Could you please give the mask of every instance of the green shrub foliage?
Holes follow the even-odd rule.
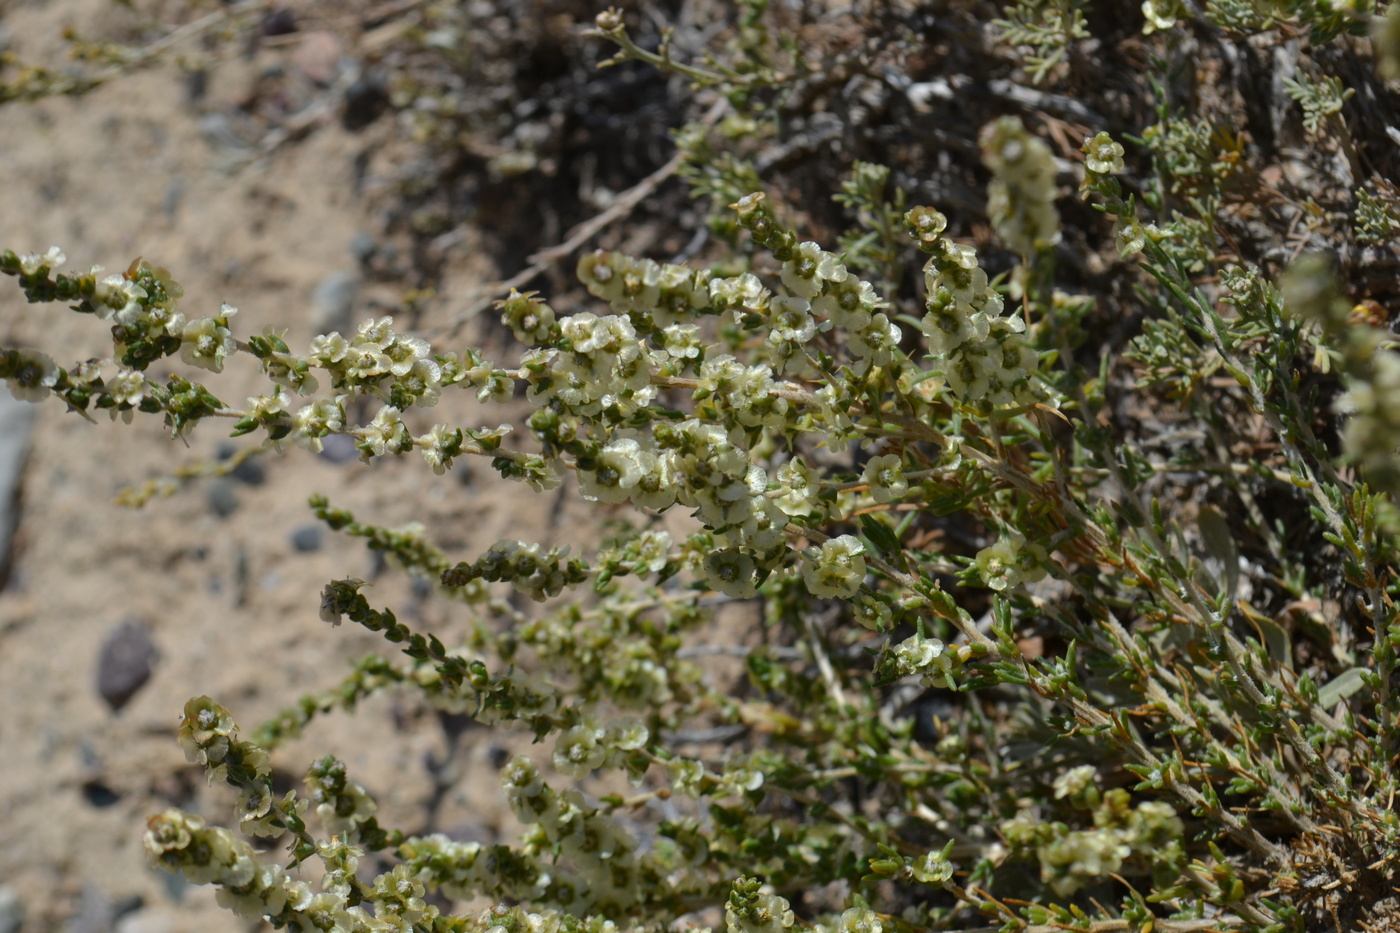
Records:
[[[672,163],[699,207],[690,262],[585,247],[570,260],[581,290],[555,279],[558,300],[513,289],[494,306],[518,346],[504,358],[411,334],[387,317],[292,348],[279,333],[239,336],[233,307],[194,318],[169,272],[139,261],[124,272],[74,271],[61,251],[0,253],[0,267],[33,303],[65,305],[112,328],[111,357],[61,366],[53,348],[0,350],[0,372],[13,394],[99,418],[163,417],[175,437],[213,418],[289,457],[348,433],[366,460],[417,453],[437,474],[480,457],[523,495],[564,485],[633,519],[591,554],[507,539],[478,555],[447,555],[417,527],[380,529],[316,497],[316,515],[431,578],[477,622],[470,646],[412,628],[350,578],[324,585],[321,618],[382,633],[387,651],[247,734],[213,698],[189,700],[178,737],[190,759],[233,787],[234,829],[176,809],[152,816],[144,841],[151,863],[217,889],[223,906],[290,930],[541,932],[722,926],[730,932],[1392,930],[1400,921],[1396,568],[1400,360],[1389,324],[1396,306],[1396,133],[1400,7],[1362,1],[1059,2],[886,4],[844,12],[743,0],[699,47],[670,30],[636,36],[630,11],[598,14],[588,48],[616,50],[602,65],[663,85],[678,118]],[[482,846],[380,825],[372,796],[332,757],[311,764],[303,789],[274,794],[269,756],[323,713],[383,690],[415,691],[436,706],[542,742],[501,769],[501,791],[526,830],[512,842]],[[754,605],[765,636],[722,647],[743,660],[739,682],[710,671],[697,631],[736,600]],[[414,426],[445,392],[529,410],[513,424]],[[218,373],[252,357],[269,379],[267,392],[239,407],[218,398]],[[10,73],[4,99],[82,90],[96,82],[31,70]],[[439,105],[416,135],[426,154],[451,147],[466,112]],[[677,193],[665,188],[628,223],[661,224]],[[393,106],[445,94],[423,70]],[[395,866],[369,881],[356,864],[375,851]],[[497,906],[454,916],[434,894]],[[541,603],[524,614],[502,599],[505,584]],[[608,771],[632,782],[633,796],[600,791]],[[289,872],[311,858],[326,869],[315,885]],[[469,27],[432,4],[429,25]]]

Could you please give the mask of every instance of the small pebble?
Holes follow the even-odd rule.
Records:
[[[264,484],[266,480],[266,469],[260,460],[255,457],[241,462],[229,475],[246,485],[257,487]]]
[[[179,928],[176,917],[171,914],[143,907],[120,918],[115,926],[115,933],[175,933]]]
[[[350,251],[356,262],[362,266],[368,263],[379,249],[377,239],[373,234],[366,231],[362,231],[355,234],[350,243]]]
[[[292,59],[294,66],[316,84],[325,87],[333,83],[340,70],[344,49],[339,39],[329,32],[316,31],[305,34],[293,54]]]
[[[178,178],[174,178],[167,184],[162,201],[162,210],[166,216],[174,216],[178,211],[184,192],[184,182]]]
[[[179,872],[170,872],[160,871],[158,875],[169,899],[176,904],[183,904],[190,890],[194,885],[190,882]]]
[[[113,923],[115,918],[111,899],[99,888],[90,883],[83,885],[79,893],[77,907],[67,921],[67,933],[111,933]]]
[[[8,391],[0,390],[0,588],[4,585],[8,573],[11,541],[18,515],[14,508],[22,476],[22,470],[37,407],[33,403],[15,400]]]
[[[266,481],[266,469],[260,459],[255,455],[244,461],[232,470],[228,475],[245,484],[254,487],[263,485]],[[218,459],[223,462],[234,456],[240,450],[237,445],[225,442],[219,445],[217,452]]]
[[[0,933],[18,933],[24,918],[24,909],[18,894],[10,886],[0,885]]]
[[[264,35],[269,37],[289,34],[296,31],[297,26],[295,17],[291,10],[284,7],[278,7],[266,13],[261,24],[261,30]]]
[[[116,804],[120,799],[120,795],[104,782],[98,779],[93,779],[83,783],[81,789],[85,801],[94,808],[102,809]]]
[[[120,710],[150,679],[159,653],[145,625],[135,620],[128,620],[119,624],[108,636],[102,646],[98,660],[97,690],[114,712]]]
[[[319,333],[327,334],[333,331],[346,332],[352,328],[354,311],[359,285],[358,276],[353,271],[339,270],[326,275],[316,286],[312,295],[312,302],[315,308],[314,325]]]
[[[302,553],[310,553],[318,551],[322,547],[323,526],[319,524],[308,524],[298,528],[291,534],[291,542],[294,549]]]
[[[332,463],[339,464],[350,462],[359,458],[359,452],[356,446],[357,441],[349,435],[336,434],[327,436],[323,440],[323,449],[318,456]]]
[[[209,71],[200,68],[191,70],[186,73],[186,99],[188,103],[195,104],[203,100],[208,93],[209,81]]]
[[[360,76],[345,90],[342,117],[342,125],[347,131],[356,132],[370,125],[388,109],[390,102],[385,79],[380,75],[371,73]]]
[[[205,496],[209,508],[220,518],[225,518],[231,515],[239,508],[240,502],[232,482],[226,478],[220,477],[212,480],[208,485]]]

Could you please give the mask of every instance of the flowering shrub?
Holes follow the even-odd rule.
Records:
[[[728,101],[721,130],[694,122],[676,134],[688,180],[714,207],[709,266],[586,249],[573,270],[589,298],[560,302],[512,289],[495,307],[519,347],[506,362],[403,332],[386,316],[293,349],[278,332],[238,337],[232,307],[189,318],[171,273],[138,260],[123,273],[72,270],[62,251],[0,253],[0,267],[33,303],[66,305],[111,327],[112,356],[64,366],[43,350],[0,350],[0,374],[16,397],[114,418],[161,416],[175,437],[217,418],[275,451],[349,434],[364,460],[417,453],[439,475],[471,456],[534,492],[571,484],[589,502],[629,507],[639,522],[589,554],[512,539],[454,561],[418,528],[377,529],[315,497],[316,514],[433,578],[481,619],[479,643],[450,646],[369,602],[355,578],[325,584],[320,616],[377,631],[401,653],[360,663],[338,690],[308,697],[243,739],[229,711],[207,696],[187,703],[178,739],[191,760],[232,787],[240,834],[174,808],[151,818],[144,845],[152,863],[219,890],[219,902],[242,917],[298,930],[587,931],[703,924],[737,933],[969,930],[1379,930],[1400,920],[1393,897],[1399,861],[1396,567],[1400,368],[1389,328],[1357,311],[1396,291],[1362,293],[1317,254],[1283,265],[1238,238],[1258,187],[1242,136],[1178,108],[1161,85],[1155,123],[1079,134],[1074,164],[1016,116],[994,117],[969,142],[987,182],[983,234],[896,186],[891,168],[853,161],[837,195],[859,224],[834,244],[807,238],[757,182],[744,147],[781,132],[782,93],[814,78],[800,48],[764,30],[761,4],[746,4],[730,44],[697,64],[637,45],[618,10],[598,15],[595,35]],[[270,754],[319,714],[388,688],[418,691],[436,706],[549,743],[501,768],[502,791],[525,830],[515,843],[487,846],[380,826],[373,797],[332,757],[312,764],[303,791],[273,793]],[[1400,7],[1370,4],[1143,3],[1141,30],[1163,55],[1180,55],[1188,16],[1223,44],[1243,35],[1310,32],[1316,63],[1374,27],[1380,64],[1394,68]],[[995,25],[1036,81],[1064,78],[1089,35],[1084,3],[1019,0]],[[718,603],[757,600],[768,639],[741,652],[747,683],[725,683],[685,648]],[[1356,209],[1334,236],[1394,252],[1394,189],[1382,178],[1352,177],[1342,190]],[[1339,158],[1362,166],[1339,78],[1290,85],[1308,134],[1334,127]],[[1090,342],[1088,326],[1110,327],[1091,290],[1068,291],[1062,270],[1081,249],[1131,285],[1111,298],[1133,333]],[[454,389],[488,404],[528,403],[523,424],[414,426]],[[213,376],[250,357],[268,378],[267,392],[234,406],[216,397]],[[502,583],[544,604],[526,616],[497,599]],[[369,851],[397,860],[373,879],[357,869]],[[288,870],[314,857],[326,870],[314,887]],[[452,914],[444,898],[493,902],[485,912]],[[601,792],[610,771],[633,783],[635,796]],[[1395,94],[1372,76],[1366,94],[1394,108]],[[280,840],[288,865],[243,838]],[[1060,188],[1073,175],[1088,211]]]

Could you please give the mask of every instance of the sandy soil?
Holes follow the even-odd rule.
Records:
[[[23,931],[224,931],[247,927],[215,906],[210,890],[182,886],[144,866],[140,841],[146,817],[174,803],[227,823],[229,790],[206,787],[174,743],[174,727],[187,697],[210,693],[249,729],[303,693],[335,684],[349,660],[390,646],[351,625],[331,630],[317,616],[321,584],[334,578],[373,575],[372,557],[358,542],[326,532],[318,551],[300,552],[290,543],[294,531],[314,522],[305,498],[320,490],[364,520],[390,526],[421,519],[453,553],[468,554],[507,534],[568,542],[567,529],[546,530],[551,503],[504,496],[505,484],[484,467],[437,477],[420,461],[338,465],[297,450],[263,458],[265,484],[200,480],[137,511],[114,504],[116,492],[213,455],[228,440],[207,424],[185,445],[172,441],[156,419],[90,424],[52,399],[39,407],[22,480],[12,579],[0,602],[0,878],[24,909]],[[267,64],[290,62],[298,46],[289,42],[213,68],[204,99],[191,104],[187,76],[167,64],[124,78],[85,97],[0,109],[0,246],[27,252],[61,244],[73,267],[123,268],[138,254],[171,270],[184,286],[187,314],[208,314],[224,299],[242,309],[234,322],[240,335],[284,327],[293,346],[305,345],[319,314],[313,292],[327,277],[354,278],[353,237],[376,229],[370,199],[353,194],[353,161],[391,131],[380,124],[353,136],[331,120],[264,158],[240,166],[201,132],[201,115],[228,113]],[[403,698],[379,697],[354,718],[330,716],[275,758],[293,776],[319,755],[335,753],[379,799],[387,823],[418,830],[433,787],[426,761],[443,756],[446,739],[431,715]],[[11,283],[0,286],[0,342],[42,348],[65,364],[111,351],[103,325],[57,307],[28,307]],[[58,61],[62,25],[79,24],[88,36],[130,34],[132,15],[103,0],[8,5],[4,22],[13,49],[29,60]],[[160,655],[152,678],[118,714],[111,711],[95,688],[99,646],[126,619],[146,625]],[[501,818],[489,744],[469,746],[437,825],[487,839]],[[425,324],[444,320],[454,312],[453,297],[493,272],[472,266],[464,246],[441,299],[429,307]],[[243,361],[209,384],[224,399],[240,400],[266,383]],[[412,603],[404,576],[390,569],[376,578],[371,601],[398,608]],[[397,299],[390,285],[360,286],[354,314],[391,313]],[[432,601],[424,623],[449,640],[467,621]],[[475,422],[468,408],[447,403],[434,416]],[[211,506],[231,493],[239,505],[225,517]]]

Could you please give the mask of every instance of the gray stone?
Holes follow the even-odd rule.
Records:
[[[159,654],[146,626],[138,620],[128,619],[116,626],[108,635],[102,646],[98,661],[97,690],[114,712],[119,710],[144,686],[151,676]]]
[[[68,933],[111,933],[115,917],[112,901],[101,889],[89,883],[83,885],[79,894],[78,903],[74,913],[68,918],[66,926]]]
[[[228,517],[238,509],[240,502],[232,482],[227,479],[220,477],[211,481],[206,490],[206,501],[210,509],[221,518]]]
[[[0,885],[0,933],[18,933],[24,918],[24,910],[18,894],[10,886]]]
[[[291,543],[295,550],[302,553],[309,553],[317,551],[321,548],[322,543],[323,527],[319,524],[307,524],[296,529],[291,536]]]
[[[351,254],[361,266],[367,264],[374,256],[378,250],[378,242],[374,235],[366,231],[360,231],[352,239],[350,245]]]
[[[177,927],[175,918],[169,913],[150,908],[143,908],[134,911],[120,918],[115,926],[115,933],[176,933]]]
[[[29,447],[29,441],[36,412],[36,405],[13,398],[8,391],[0,392],[0,589],[7,582],[10,566],[10,547],[18,517],[16,507],[23,466]]]
[[[320,453],[321,457],[329,462],[338,464],[350,462],[359,458],[359,452],[356,446],[357,442],[355,438],[348,435],[334,434],[323,438],[323,449]]]
[[[255,487],[263,485],[266,481],[266,469],[258,456],[254,455],[239,464],[228,475],[242,483]],[[217,450],[218,460],[223,461],[230,459],[239,452],[239,447],[235,444],[226,442],[220,444]]]
[[[355,272],[339,270],[326,275],[316,286],[311,297],[316,312],[313,324],[318,333],[325,334],[334,331],[345,333],[352,329],[354,322],[354,311],[359,288],[359,279]]]

